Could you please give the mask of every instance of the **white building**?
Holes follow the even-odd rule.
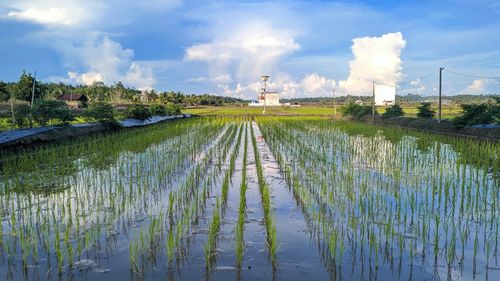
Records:
[[[248,105],[250,106],[281,106],[280,99],[280,94],[276,92],[273,92],[267,91],[267,82],[270,76],[266,75],[262,75],[261,77],[262,83],[262,89],[261,87],[260,92],[258,95],[258,102],[253,102]],[[265,108],[264,110],[263,114],[264,112],[265,114]]]
[[[250,106],[265,106],[263,105],[270,106],[281,106],[280,99],[280,94],[276,92],[266,92],[266,94],[259,94],[258,101],[259,102],[253,102],[248,105]]]
[[[375,105],[380,106],[387,106],[395,104],[396,88],[397,87],[385,85],[375,85]]]

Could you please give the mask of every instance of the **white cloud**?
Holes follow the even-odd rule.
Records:
[[[85,24],[98,17],[103,13],[106,6],[98,1],[88,0],[89,1],[67,0],[63,1],[51,0],[18,0],[14,1],[8,1],[4,4],[9,10],[6,17],[22,21],[29,21],[46,25],[54,25],[71,26]]]
[[[214,81],[218,83],[223,83],[225,84],[233,82],[233,80],[229,74],[220,74],[213,78],[213,82]]]
[[[493,83],[490,82],[492,81],[481,79],[476,79],[464,89],[458,93],[461,94],[489,94],[493,93],[494,89]]]
[[[275,91],[280,93],[284,97],[289,98],[299,96],[330,96],[336,84],[335,80],[330,79],[315,73],[305,75],[299,82],[295,80],[285,73],[279,73],[276,78],[272,78],[268,83],[268,91]],[[237,83],[236,87],[232,88],[226,84],[219,84],[218,87],[222,89],[225,95],[234,96],[247,99],[256,99],[262,85],[261,82],[256,81],[245,85]]]
[[[485,84],[487,84],[483,81],[485,80],[481,80],[477,79],[479,80],[474,80],[471,85],[469,85],[467,89],[472,90],[476,90],[474,91],[480,90],[484,90],[485,88]]]
[[[385,34],[379,37],[363,37],[353,39],[353,44],[351,48],[355,59],[349,62],[350,72],[349,77],[344,81],[339,81],[340,91],[349,94],[366,94],[370,93],[372,86],[372,81],[384,84],[395,85],[402,77],[402,69],[401,50],[405,47],[406,43],[401,32]]]
[[[68,76],[74,82],[86,84],[91,84],[95,81],[101,81],[107,84],[111,84],[120,81],[129,86],[140,88],[149,87],[153,87],[155,83],[155,79],[153,69],[133,60],[134,52],[130,49],[123,48],[118,42],[111,40],[108,36],[92,35],[87,38],[82,44],[61,45],[59,48],[65,55],[67,60],[72,62],[76,68],[84,69],[85,73],[70,72]]]
[[[71,72],[68,72],[68,77],[71,81],[76,82],[80,84],[87,85],[91,85],[96,82],[103,82],[104,80],[103,76],[99,73],[94,72],[90,72],[81,74],[74,72],[69,71]]]
[[[152,89],[156,83],[155,75],[154,74],[153,69],[142,65],[138,62],[132,62],[128,70],[125,75],[121,80],[124,84],[139,88],[140,89]]]
[[[111,0],[105,1],[91,0],[7,0],[3,3],[0,3],[0,8],[5,7],[7,11],[6,17],[16,20],[23,21],[28,21],[44,25],[87,28],[94,24],[104,24],[107,26],[115,24],[121,24],[130,20],[131,17],[139,16],[143,13],[149,13],[159,11],[170,10],[182,4],[182,0],[154,0],[125,3],[120,0]]]
[[[302,87],[305,94],[311,94],[317,96],[322,96],[330,94],[336,85],[335,80],[329,79],[323,76],[321,76],[315,73],[313,73],[306,76],[302,81]]]
[[[410,85],[414,86],[418,86],[422,84],[421,80],[418,78],[416,79],[411,81],[410,84]]]
[[[299,47],[292,35],[290,31],[275,28],[263,22],[255,22],[236,27],[232,30],[219,34],[212,42],[194,45],[188,48],[185,53],[185,59],[189,61],[204,61],[209,63],[211,73],[227,73],[230,69],[235,69],[235,75],[238,80],[251,81],[262,74],[271,72],[280,58],[297,50]]]
[[[97,0],[4,0],[0,5],[0,18],[31,22],[47,27],[43,30],[31,33],[27,37],[37,44],[47,45],[57,50],[63,55],[65,67],[69,70],[67,78],[51,77],[52,80],[69,81],[84,84],[91,84],[96,81],[101,81],[107,84],[121,81],[130,86],[140,88],[152,88],[156,83],[153,68],[134,59],[134,51],[128,48],[124,48],[121,44],[110,38],[104,30],[129,23],[134,17],[172,9],[180,5],[183,0],[153,0],[145,2],[135,2],[125,3],[120,0],[101,1]]]
[[[185,81],[189,82],[212,82],[220,84],[228,84],[234,81],[231,77],[231,75],[229,74],[219,74],[212,78],[202,76],[194,78],[190,78]]]

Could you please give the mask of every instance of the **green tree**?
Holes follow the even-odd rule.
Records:
[[[431,109],[431,103],[429,102],[422,102],[420,106],[416,109],[418,109],[417,117],[422,118],[434,118],[436,112],[435,111]]]
[[[8,90],[7,84],[0,80],[0,102],[4,102],[10,99],[10,92]]]
[[[152,105],[151,105],[149,110],[152,115],[163,116],[167,115],[167,109],[164,105],[158,104],[154,104]]]
[[[126,88],[125,87],[121,81],[118,81],[116,84],[111,87],[111,99],[115,100],[120,99],[130,100],[130,96],[128,94],[128,89]]]
[[[177,115],[182,114],[181,110],[182,106],[179,104],[168,104],[167,107],[167,115]]]
[[[365,106],[350,102],[344,106],[340,109],[342,115],[344,116],[348,116],[356,118],[360,118],[365,115],[371,114],[372,112],[372,107],[370,106]]]
[[[46,126],[50,120],[56,120],[64,124],[65,124],[73,119],[69,110],[65,102],[54,100],[39,100],[34,103],[32,115],[34,120],[42,126]]]
[[[167,92],[162,94],[162,96],[163,96],[161,100],[165,103],[171,103],[178,104],[182,104],[184,99],[184,95],[180,92]]]
[[[105,102],[110,101],[111,93],[112,93],[110,89],[102,82],[98,81],[100,82],[95,82],[90,86],[87,89],[86,93],[90,101],[94,102],[99,101]]]
[[[24,104],[19,104],[15,105],[13,109],[14,113],[14,118],[16,125],[20,128],[27,127],[30,123],[30,113],[31,109],[29,105],[22,103]]]
[[[394,104],[386,109],[382,116],[385,118],[394,117],[400,117],[405,115],[401,106],[397,104]]]
[[[467,126],[471,126],[481,124],[490,124],[496,121],[497,116],[499,111],[498,104],[491,104],[483,103],[481,104],[462,104],[462,114],[454,118],[453,121],[454,125],[458,128],[462,128]]]
[[[43,85],[40,81],[36,81],[30,73],[23,72],[18,81],[14,90],[13,97],[20,100],[31,102],[32,96],[33,87],[33,83],[36,82],[35,87],[34,95],[34,99],[38,99],[42,98],[43,92]]]
[[[109,123],[116,122],[112,105],[108,103],[104,102],[95,102],[90,104],[88,108],[85,112],[84,115],[89,118],[93,121],[104,123]]]
[[[126,114],[127,118],[132,118],[134,119],[145,120],[152,116],[151,115],[150,111],[142,104],[135,104],[128,106]]]

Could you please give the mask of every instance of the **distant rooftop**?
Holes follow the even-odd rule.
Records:
[[[71,101],[83,101],[87,100],[87,97],[85,95],[81,94],[63,94],[57,98],[58,100]]]

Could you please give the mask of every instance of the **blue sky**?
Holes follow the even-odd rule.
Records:
[[[30,71],[36,70],[38,77],[45,81],[59,81],[76,84],[88,84],[94,81],[103,81],[109,85],[120,80],[130,87],[181,91],[191,93],[209,93],[249,98],[253,98],[259,87],[259,74],[271,74],[270,87],[290,97],[321,96],[330,95],[334,87],[338,94],[370,94],[372,79],[382,84],[397,85],[398,94],[414,93],[424,95],[436,95],[439,65],[450,71],[479,76],[500,77],[500,0],[455,1],[209,1],[161,0],[139,1],[99,0],[0,0],[0,80],[16,81],[23,69]],[[500,92],[500,80],[461,76],[444,71],[443,94],[487,94]]]

